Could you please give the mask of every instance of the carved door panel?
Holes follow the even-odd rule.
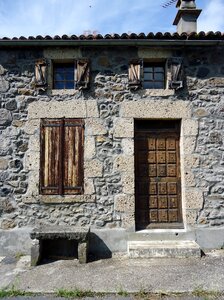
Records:
[[[171,228],[182,227],[181,194],[180,159],[179,148],[180,122],[176,121],[136,121],[135,126],[135,166],[136,212],[136,225],[137,229],[152,228]]]

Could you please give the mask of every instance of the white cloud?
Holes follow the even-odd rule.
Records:
[[[206,2],[206,7],[204,8],[202,13],[198,20],[198,31],[206,31],[204,32],[213,31],[224,31],[224,14],[223,16],[224,8],[224,0],[210,0]]]

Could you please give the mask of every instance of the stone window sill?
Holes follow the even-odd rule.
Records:
[[[26,196],[23,198],[23,202],[29,204],[38,203],[55,204],[74,203],[86,203],[95,202],[95,196],[93,195],[85,195],[81,194],[83,195],[67,195],[63,196],[59,195],[40,195],[30,196]]]
[[[50,93],[52,96],[59,95],[74,95],[78,93],[80,91],[77,89],[52,89],[50,92]]]
[[[175,93],[175,91],[170,89],[146,89],[142,91],[143,94],[147,96],[149,95],[150,96],[173,96]]]

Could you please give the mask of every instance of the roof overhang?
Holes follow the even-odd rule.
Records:
[[[203,40],[204,39],[182,39],[184,40],[178,39],[169,40],[161,39],[120,39],[116,40],[116,39],[80,40],[37,40],[39,39],[31,40],[23,40],[19,39],[15,40],[9,40],[0,40],[0,48],[5,47],[65,47],[80,47],[110,46],[137,46],[135,47],[144,46],[151,47],[162,46],[211,46],[224,45],[224,39],[210,39],[212,40],[207,39]]]

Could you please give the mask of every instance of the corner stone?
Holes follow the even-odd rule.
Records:
[[[0,109],[0,125],[8,125],[12,122],[12,118],[11,114],[8,110],[4,109]]]
[[[6,170],[8,167],[8,160],[4,158],[0,158],[0,170]]]
[[[0,92],[3,93],[8,91],[9,87],[9,82],[4,79],[0,78]]]

